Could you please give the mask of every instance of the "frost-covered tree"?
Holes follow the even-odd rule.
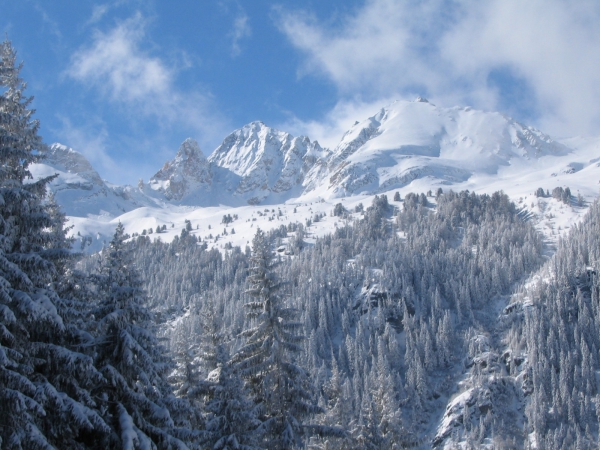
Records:
[[[259,444],[263,433],[259,428],[261,423],[258,417],[258,408],[251,400],[244,382],[234,370],[231,363],[225,359],[227,355],[222,347],[218,352],[219,356],[217,366],[200,386],[200,390],[205,394],[206,404],[205,409],[207,416],[205,432],[205,437],[202,442],[205,447],[215,450],[249,450],[260,449]]]
[[[8,40],[0,44],[0,403],[0,447],[9,449],[32,448],[84,448],[102,440],[110,431],[96,410],[97,404],[89,390],[101,378],[83,344],[89,337],[79,328],[73,308],[57,294],[56,288],[61,279],[69,243],[65,236],[64,217],[45,201],[46,186],[52,177],[34,181],[28,167],[40,158],[45,147],[38,133],[39,123],[31,117],[34,111],[29,107],[33,98],[25,96],[25,84],[19,75],[22,66],[16,64],[16,53]]]
[[[500,349],[472,348],[473,330],[499,326],[495,309],[525,275],[541,265],[541,241],[532,224],[522,220],[514,204],[502,193],[487,195],[449,191],[438,195],[433,212],[426,196],[407,194],[406,208],[391,208],[380,195],[357,221],[302,247],[301,225],[292,223],[264,234],[266,275],[250,280],[250,287],[274,294],[270,305],[291,306],[277,289],[277,279],[286,281],[285,289],[300,315],[284,320],[302,322],[301,333],[309,337],[301,352],[286,351],[283,356],[310,373],[312,382],[323,388],[318,394],[320,405],[329,411],[305,422],[315,421],[324,426],[338,426],[349,430],[345,439],[322,438],[314,434],[303,440],[308,449],[351,449],[373,444],[379,448],[416,447],[452,439],[450,435],[433,436],[432,427],[447,404],[466,370],[478,384],[489,374],[505,379],[504,364],[494,364],[494,356]],[[256,277],[259,265],[249,247],[221,253],[198,245],[182,245],[179,238],[170,244],[141,241],[135,246],[138,262],[158,312],[189,311],[182,320],[211,314],[212,304],[198,298],[212,298],[220,322],[217,329],[235,336],[248,327],[255,340],[232,339],[226,342],[227,350],[235,354],[241,347],[250,360],[244,370],[237,359],[234,366],[253,392],[263,420],[276,416],[265,408],[269,385],[261,381],[272,376],[274,340],[267,340],[265,329],[277,329],[266,322],[265,300],[254,294],[254,318],[245,317],[243,304],[248,300],[246,274]],[[597,369],[597,341],[586,338],[575,358],[553,352],[560,366],[571,367],[571,371],[553,371],[542,365],[526,378],[524,389],[540,374],[550,379],[540,396],[525,394],[526,400],[536,398],[534,420],[546,421],[551,429],[557,422],[548,421],[560,412],[564,430],[569,417],[592,417],[596,400],[593,382],[579,384],[575,379],[587,378]],[[514,414],[504,414],[504,404],[494,397],[492,410],[477,418],[479,407],[471,407],[472,426],[456,426],[456,436],[468,436],[474,446],[486,439],[515,436]],[[593,330],[582,326],[598,315],[594,299],[577,316],[569,315],[575,303],[566,301],[566,320],[577,319],[579,326],[573,330],[573,349]],[[265,243],[288,237],[294,258],[283,257],[274,265],[269,245]],[[202,359],[202,376],[213,369],[216,353],[208,348]],[[552,326],[542,329],[531,328],[531,336],[548,336],[561,332],[559,327]],[[547,407],[552,382],[557,386],[553,411]],[[507,370],[513,376],[525,365],[511,362]],[[580,399],[566,394],[574,385],[581,386]],[[595,417],[585,422],[592,437],[596,432]],[[259,445],[270,449],[273,435],[267,434]],[[481,363],[465,367],[486,352],[485,369]],[[579,246],[582,252],[598,246],[584,240]],[[545,355],[546,344],[540,340],[537,355]],[[512,382],[498,392],[511,393]],[[521,334],[519,349],[529,345]],[[399,228],[404,232],[401,240],[395,231]],[[520,360],[520,350],[514,353],[516,362]],[[213,334],[206,326],[208,342]],[[592,258],[586,265],[597,267]]]
[[[176,327],[174,340],[171,344],[171,354],[175,363],[175,368],[169,376],[168,380],[174,389],[174,394],[184,402],[188,403],[184,406],[187,410],[185,424],[190,429],[200,430],[204,427],[203,406],[203,396],[200,390],[200,386],[203,382],[196,334],[193,329],[194,321],[180,321]]]
[[[301,343],[304,337],[299,334],[302,324],[294,320],[298,315],[298,310],[285,306],[283,299],[278,294],[282,286],[274,276],[274,263],[269,244],[262,230],[258,229],[253,239],[250,273],[248,280],[250,287],[247,292],[254,300],[245,305],[248,309],[247,317],[254,323],[251,328],[243,332],[243,336],[247,337],[247,342],[234,356],[233,361],[237,370],[250,384],[263,411],[263,423],[261,428],[265,430],[267,439],[265,446],[271,449],[288,449],[301,446],[307,427],[302,423],[313,415],[323,411],[316,403],[312,385],[307,371],[295,363],[295,357],[302,352]]]
[[[96,281],[97,290],[101,298],[95,314],[98,321],[96,351],[96,364],[107,381],[94,392],[96,396],[103,399],[105,421],[114,429],[114,445],[130,448],[187,448],[176,436],[175,424],[171,413],[178,410],[178,405],[166,378],[173,365],[156,337],[151,313],[146,305],[147,297],[141,286],[141,280],[133,263],[130,250],[125,242],[126,237],[123,225],[119,223],[110,244],[104,249]]]

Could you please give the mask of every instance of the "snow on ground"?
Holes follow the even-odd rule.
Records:
[[[86,246],[86,251],[97,251],[110,240],[118,223],[122,222],[128,234],[146,234],[152,239],[159,239],[165,242],[171,242],[186,226],[186,220],[190,221],[192,228],[191,234],[197,237],[211,248],[224,249],[230,245],[244,247],[251,244],[252,238],[258,228],[268,231],[290,223],[302,223],[305,227],[307,244],[313,242],[318,238],[334,231],[336,227],[345,225],[345,220],[331,215],[334,206],[340,200],[333,202],[318,201],[290,202],[280,205],[252,205],[231,208],[226,206],[202,208],[168,206],[164,208],[142,207],[114,218],[107,216],[99,216],[84,218],[70,216],[68,225],[73,225],[72,233],[81,240],[82,236],[91,236],[92,242]],[[362,196],[341,204],[353,211],[355,206],[362,201],[365,206],[370,205],[373,196]],[[223,224],[223,217],[232,215],[233,222],[227,224]],[[156,228],[166,225],[166,231],[156,234]],[[314,221],[315,216],[323,216],[318,222]],[[305,226],[309,219],[313,222],[309,227]],[[151,228],[152,234],[148,233]]]
[[[582,218],[589,204],[598,196],[600,185],[600,138],[574,138],[556,141],[534,129],[526,127],[498,113],[487,113],[466,108],[439,108],[419,98],[416,102],[397,102],[352,127],[331,154],[305,138],[295,138],[256,122],[232,133],[208,160],[214,160],[212,168],[199,163],[207,178],[205,189],[192,189],[197,181],[190,173],[181,185],[188,196],[180,202],[173,202],[151,196],[143,187],[112,187],[102,182],[82,156],[60,146],[53,146],[51,158],[60,174],[52,186],[60,204],[66,204],[74,234],[92,240],[89,251],[96,251],[110,238],[117,223],[122,222],[129,234],[153,231],[152,237],[170,241],[184,229],[186,219],[192,222],[192,232],[212,247],[223,248],[227,244],[244,246],[250,242],[257,227],[267,230],[291,223],[304,223],[318,215],[325,215],[321,221],[312,223],[308,230],[310,240],[326,234],[343,224],[343,220],[330,216],[335,204],[341,202],[349,212],[359,203],[369,206],[375,193],[386,193],[390,203],[396,190],[404,197],[409,192],[420,193],[438,189],[469,190],[480,194],[504,191],[545,236],[549,244],[553,244]],[[539,188],[550,192],[557,187],[569,187],[573,196],[569,205],[548,196],[537,198],[534,193]],[[229,192],[233,181],[241,183],[245,197]],[[224,215],[238,216],[236,220],[226,226],[221,222]],[[40,165],[35,176],[47,175],[51,172]],[[186,166],[179,168],[178,176],[196,170]],[[156,235],[156,226],[167,225],[166,232]],[[319,158],[307,159],[306,154],[317,152]],[[227,168],[236,170],[223,176]],[[81,168],[83,179],[77,175]]]
[[[345,223],[343,219],[330,216],[336,203],[340,203],[351,213],[360,202],[366,209],[371,203],[374,195],[356,195],[344,198],[324,198],[320,191],[313,191],[303,196],[280,204],[249,205],[238,207],[223,206],[213,207],[190,207],[167,205],[160,207],[142,207],[115,217],[106,214],[86,217],[69,217],[75,235],[90,236],[93,240],[87,251],[98,251],[105,241],[109,241],[118,222],[124,223],[127,234],[142,233],[144,229],[155,231],[157,226],[167,225],[166,232],[150,236],[169,242],[184,229],[186,219],[192,222],[192,233],[208,243],[209,247],[224,248],[227,243],[244,248],[251,240],[258,226],[265,231],[291,223],[306,223],[310,218],[313,222],[307,229],[309,241],[333,231]],[[458,192],[465,189],[479,193],[490,193],[503,190],[544,235],[549,244],[553,244],[584,216],[588,204],[597,197],[600,177],[600,163],[589,163],[590,150],[585,148],[581,155],[571,154],[568,162],[564,157],[548,157],[533,169],[525,164],[503,167],[496,175],[475,175],[463,182],[446,185],[435,177],[418,178],[405,187],[385,192],[391,204],[395,192],[399,192],[403,199],[408,192],[419,192],[435,191],[440,187],[445,191],[451,189]],[[574,197],[570,206],[551,197],[539,198],[533,194],[539,187],[550,192],[556,187],[569,187]],[[221,223],[224,215],[237,215],[237,219],[227,225]],[[563,168],[583,165],[586,157],[589,161],[581,170],[569,172]],[[578,194],[585,200],[582,206],[577,204]],[[316,215],[325,215],[318,223],[313,220]]]

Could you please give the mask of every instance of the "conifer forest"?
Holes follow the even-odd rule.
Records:
[[[44,146],[11,42],[2,42],[0,54],[0,449],[208,449],[221,450],[469,448],[593,449],[600,444],[600,398],[597,375],[600,368],[600,283],[597,272],[600,255],[600,203],[596,202],[548,256],[546,240],[504,192],[485,194],[447,189],[389,199],[385,194],[351,212],[340,203],[330,214],[348,219],[333,232],[307,244],[311,223],[290,222],[268,231],[256,229],[245,248],[211,249],[187,227],[171,242],[161,242],[159,233],[131,237],[120,223],[100,253],[78,254],[64,213],[45,187],[53,178],[32,179],[29,167],[43,156]],[[562,191],[555,194],[568,203],[572,194]]]

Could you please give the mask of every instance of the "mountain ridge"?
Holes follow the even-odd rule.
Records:
[[[267,126],[258,120],[230,133],[207,158],[194,139],[188,138],[183,142],[174,158],[166,163],[148,182],[137,187],[115,185],[112,189],[122,200],[116,212],[164,202],[190,206],[204,206],[283,203],[292,199],[317,193],[323,198],[339,198],[359,194],[374,194],[405,187],[416,180],[429,177],[434,184],[449,185],[468,181],[475,174],[495,174],[504,166],[510,166],[514,159],[536,160],[548,156],[566,156],[572,150],[532,127],[527,127],[502,114],[477,111],[468,107],[440,108],[419,97],[415,102],[399,101],[379,110],[376,114],[352,126],[333,150],[321,147],[318,142],[304,136],[295,137],[288,133]],[[59,170],[59,177],[64,173],[76,174],[107,192],[111,191],[81,154],[60,144],[51,146],[48,162]],[[53,189],[89,189],[85,184],[53,184]]]
[[[441,108],[419,98],[413,102],[399,101],[385,107],[350,128],[331,151],[305,136],[296,137],[256,121],[230,133],[210,155],[206,157],[195,140],[187,138],[181,145],[174,158],[164,164],[147,183],[141,182],[136,186],[119,186],[103,181],[83,155],[61,144],[51,145],[44,162],[30,167],[35,178],[59,173],[49,187],[75,226],[74,232],[95,236],[106,236],[117,221],[130,222],[132,230],[182,222],[186,215],[197,217],[211,215],[215,211],[226,211],[230,214],[243,208],[258,210],[267,206],[299,205],[324,202],[331,207],[344,199],[356,205],[368,197],[381,194],[435,191],[440,188],[491,193],[498,190],[506,191],[515,202],[543,221],[547,214],[531,194],[539,187],[550,191],[558,186],[571,187],[572,192],[589,200],[595,197],[600,176],[600,140],[571,139],[562,143],[534,128],[526,126],[500,113],[479,111],[466,107]],[[308,216],[294,220],[313,219]]]

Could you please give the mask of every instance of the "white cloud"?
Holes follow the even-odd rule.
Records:
[[[320,74],[333,82],[339,91],[342,104],[351,105],[356,94],[367,101],[419,92],[444,105],[466,104],[485,109],[497,109],[503,102],[498,86],[489,82],[490,75],[502,69],[526,85],[540,115],[532,119],[550,133],[600,133],[600,27],[600,4],[593,0],[582,0],[574,3],[563,0],[493,0],[482,2],[474,0],[367,0],[363,6],[344,18],[338,25],[326,24],[305,13],[279,10],[277,24],[293,45],[306,56],[300,73]]]
[[[108,33],[97,32],[91,47],[81,49],[75,53],[72,60],[73,65],[67,73],[76,80],[97,85],[110,95],[113,100],[122,102],[143,101],[151,96],[157,96],[165,98],[172,84],[173,72],[161,60],[143,53],[139,48],[139,44],[144,38],[144,22],[140,14],[122,23]]]
[[[90,18],[87,23],[87,24],[91,24],[99,22],[106,14],[109,10],[111,5],[107,4],[100,4],[98,5],[94,5],[92,10],[92,14]]]
[[[560,0],[533,0],[526,2],[511,0],[497,0],[473,4],[464,18],[446,37],[441,46],[444,57],[453,63],[454,76],[480,79],[494,67],[508,66],[516,75],[526,80],[531,87],[538,102],[538,108],[544,113],[539,119],[542,127],[551,133],[600,133],[600,31],[597,25],[600,20],[600,4],[594,1],[582,0],[574,3]]]
[[[181,57],[177,49],[170,50],[170,56],[176,55],[168,61],[145,50],[148,46],[156,50],[146,33],[147,23],[140,13],[105,32],[96,31],[90,44],[82,47],[73,54],[70,67],[66,72],[69,77],[98,91],[100,95],[99,101],[107,101],[120,107],[113,110],[115,114],[124,114],[124,122],[133,126],[141,122],[151,129],[146,137],[151,140],[164,142],[165,136],[177,133],[182,141],[189,136],[196,138],[203,147],[212,149],[231,127],[218,112],[209,93],[198,91],[184,91],[177,86],[177,71],[189,68],[189,59]],[[141,144],[136,147],[129,147],[130,151],[140,153],[152,151],[151,147],[143,149]],[[105,141],[112,142],[117,138],[123,141],[123,133],[121,137],[106,136]],[[87,144],[82,141],[79,150],[83,150]],[[171,60],[180,60],[180,65],[174,64]],[[93,137],[89,144],[95,146]]]
[[[311,16],[304,13],[280,12],[278,25],[296,47],[307,55],[305,66],[301,69],[306,72],[314,71],[324,74],[334,82],[343,94],[360,91],[373,95],[387,93],[401,85],[418,85],[424,81],[430,84],[438,83],[439,73],[428,73],[426,61],[418,55],[426,51],[422,38],[432,39],[436,37],[440,30],[429,25],[428,21],[437,20],[442,11],[431,6],[442,2],[435,0],[420,2],[403,2],[392,0],[377,0],[369,2],[353,16],[346,17],[338,27],[320,24]]]
[[[251,36],[251,28],[249,24],[249,19],[247,15],[242,13],[235,18],[232,32],[228,35],[231,37],[232,41],[231,53],[233,57],[237,56],[241,53],[240,42],[243,39]]]

